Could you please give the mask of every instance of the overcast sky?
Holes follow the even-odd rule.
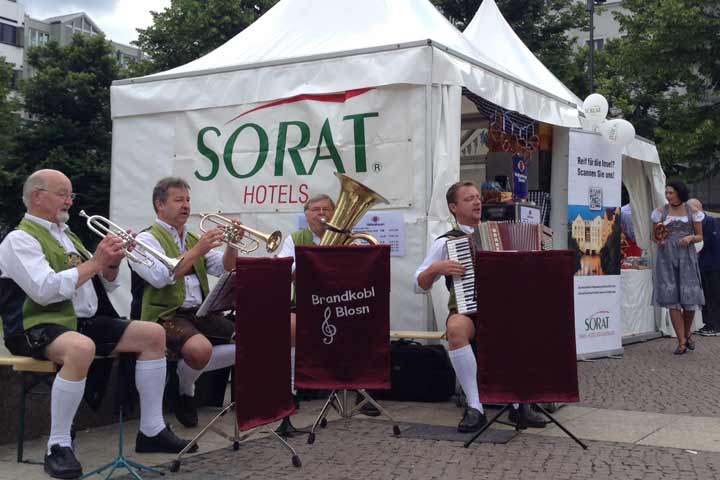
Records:
[[[107,38],[120,43],[128,44],[137,38],[136,28],[145,28],[153,22],[149,11],[161,11],[170,5],[170,0],[19,0],[28,15],[35,18],[40,19],[83,11],[87,13],[100,29],[105,33]]]

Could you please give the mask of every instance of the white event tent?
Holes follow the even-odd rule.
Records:
[[[459,160],[461,93],[463,87],[497,105],[565,129],[579,127],[578,100],[550,78],[536,78],[513,72],[507,58],[496,58],[478,48],[442,16],[428,0],[283,0],[229,42],[199,59],[169,71],[145,77],[116,81],[111,90],[113,126],[111,218],[120,225],[138,230],[150,225],[155,218],[151,203],[151,189],[160,177],[179,174],[191,181],[194,213],[212,209],[239,215],[243,222],[262,231],[281,230],[286,236],[296,229],[302,209],[300,202],[276,202],[249,204],[247,194],[252,177],[238,174],[240,159],[274,156],[275,165],[261,163],[256,177],[290,186],[304,183],[308,194],[327,193],[336,198],[339,184],[333,175],[333,163],[354,150],[357,163],[345,162],[346,173],[388,198],[391,204],[371,210],[399,214],[404,240],[401,255],[392,257],[391,328],[407,330],[435,329],[436,325],[425,296],[413,294],[413,273],[423,258],[430,240],[447,229],[448,214],[444,197],[447,187],[459,178]],[[373,168],[358,168],[357,123],[343,122],[357,113],[353,108],[373,109],[366,122],[364,149]],[[277,133],[290,125],[306,125],[310,141],[298,132],[294,140],[299,148],[283,150],[285,138]],[[227,126],[243,115],[253,120],[234,131],[225,145],[212,143],[226,140]],[[270,131],[261,147],[249,146],[242,135],[253,129],[261,136]],[[272,107],[297,115],[284,123],[263,114]],[[335,93],[346,94],[338,107],[311,101]],[[113,298],[120,311],[127,314],[130,293],[122,290]],[[209,158],[222,171],[210,181],[201,180]],[[278,164],[294,154],[295,174]],[[189,224],[196,228],[199,217],[195,214]]]
[[[490,60],[500,64],[514,76],[540,86],[558,97],[581,106],[583,102],[566,87],[540,62],[515,33],[502,15],[494,0],[484,0],[464,33],[467,39]],[[622,180],[628,190],[633,214],[634,229],[638,245],[645,250],[650,249],[654,254],[654,245],[650,237],[651,228],[649,214],[653,208],[665,203],[664,192],[666,180],[655,145],[650,141],[638,136],[623,149]],[[641,274],[627,271],[623,278],[624,299],[623,312],[623,335],[628,336],[649,333],[659,329],[668,335],[672,332],[663,312],[653,312],[648,303],[651,291],[651,275],[648,271]],[[567,248],[567,188],[568,174],[567,149],[569,129],[561,126],[553,129],[552,197],[551,226],[556,233],[554,240],[554,248]]]

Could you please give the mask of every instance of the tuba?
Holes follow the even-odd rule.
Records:
[[[351,230],[368,210],[377,203],[389,203],[385,198],[357,181],[336,171],[335,176],[341,181],[340,194],[332,218],[325,222],[326,230],[320,242],[320,246],[337,246],[348,245],[357,240],[364,240],[375,246],[379,243],[373,236],[365,233],[352,233]]]

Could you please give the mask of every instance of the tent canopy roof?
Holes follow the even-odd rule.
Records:
[[[282,0],[256,21],[222,46],[200,58],[187,64],[160,74],[186,74],[226,67],[270,63],[322,56],[333,53],[357,51],[392,45],[399,45],[430,40],[443,45],[461,54],[478,60],[496,70],[507,73],[500,63],[485,57],[427,0],[365,0],[361,1],[323,0]]]
[[[544,86],[514,75],[504,65],[481,52],[427,0],[280,0],[276,5],[251,25],[226,43],[201,58],[171,70],[140,78],[115,81],[112,90],[112,118],[188,110],[266,101],[303,94],[335,92],[396,84],[463,86],[486,99],[502,107],[548,123],[571,127],[580,126],[576,103],[547,90]]]
[[[523,79],[535,85],[541,86],[544,90],[578,106],[582,106],[582,101],[573,93],[544,66],[516,34],[503,16],[494,0],[484,0],[470,23],[464,31],[465,37],[480,50],[482,55],[494,63],[502,64],[515,78]]]

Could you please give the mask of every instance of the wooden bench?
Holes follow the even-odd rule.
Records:
[[[10,366],[15,371],[20,373],[22,377],[21,382],[21,392],[19,406],[17,442],[17,462],[23,462],[24,435],[25,431],[26,401],[28,395],[31,394],[36,387],[44,383],[49,386],[51,381],[57,371],[57,365],[50,361],[43,360],[39,360],[29,357],[9,355],[0,356],[0,366]]]
[[[403,339],[407,339],[432,340],[446,340],[446,332],[442,331],[414,331],[394,330],[390,330],[390,336],[391,340]]]

